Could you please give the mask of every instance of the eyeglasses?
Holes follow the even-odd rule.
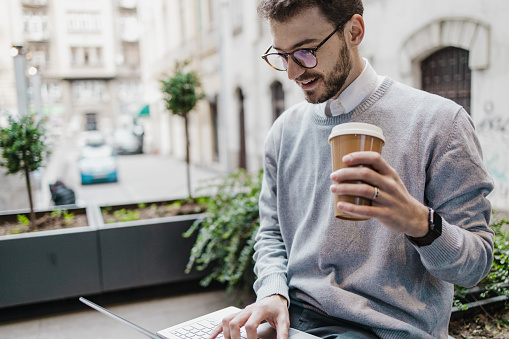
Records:
[[[261,57],[271,66],[271,67],[279,71],[286,71],[288,68],[288,59],[291,55],[292,60],[300,66],[304,68],[310,69],[316,67],[317,65],[316,51],[343,26],[340,25],[329,35],[315,48],[299,49],[294,51],[290,53],[268,53],[274,47],[270,46]]]

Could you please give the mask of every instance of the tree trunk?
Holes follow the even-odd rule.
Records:
[[[185,128],[186,149],[186,154],[187,174],[187,180],[188,198],[191,199],[192,197],[191,187],[190,168],[190,146],[189,135],[188,116],[184,114]]]
[[[36,221],[36,217],[33,205],[33,200],[31,188],[30,177],[30,173],[29,169],[27,165],[24,165],[24,169],[29,200],[30,210],[30,226],[32,230],[36,230],[37,228]]]

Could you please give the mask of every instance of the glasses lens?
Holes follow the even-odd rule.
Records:
[[[286,70],[288,65],[287,60],[285,57],[278,54],[270,54],[266,56],[266,59],[271,66],[279,70]]]
[[[311,51],[307,50],[298,50],[293,53],[294,58],[297,59],[300,64],[304,67],[308,68],[312,68],[316,66],[317,62],[316,58]]]

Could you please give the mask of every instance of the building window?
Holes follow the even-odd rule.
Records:
[[[272,106],[273,118],[275,120],[281,115],[284,110],[284,93],[282,84],[278,81],[276,81],[271,84],[271,102]]]
[[[119,81],[117,89],[117,96],[121,102],[136,102],[141,95],[141,87],[139,81]]]
[[[137,43],[125,43],[122,45],[123,51],[123,63],[124,65],[133,69],[137,69],[139,66],[140,62],[139,47]]]
[[[213,154],[213,160],[217,162],[219,161],[219,133],[218,110],[218,100],[217,95],[216,95],[213,100],[209,101],[209,105],[210,109],[212,126],[212,132],[213,150],[212,148]]]
[[[102,47],[70,47],[71,58],[71,62],[72,66],[102,66]]]
[[[72,83],[72,87],[73,99],[75,103],[85,103],[89,104],[100,103],[104,103],[108,102],[109,98],[106,86],[106,82],[101,80],[79,80]]]
[[[50,66],[49,47],[46,43],[37,43],[35,44],[31,44],[27,46],[28,51],[26,55],[27,60],[30,66],[40,67],[43,66]]]
[[[136,16],[133,12],[128,14],[123,14],[119,19],[119,27],[121,39],[128,42],[133,42],[138,41],[139,38],[138,21]]]
[[[100,33],[102,28],[101,20],[101,16],[99,13],[87,12],[68,12],[66,17],[67,21],[67,29],[69,33]]]
[[[24,11],[23,15],[24,33],[25,39],[28,41],[45,41],[49,39],[48,17],[45,12],[37,11]]]
[[[97,114],[95,113],[86,113],[86,119],[85,130],[90,131],[98,130],[97,129]]]
[[[466,111],[470,113],[471,97],[471,71],[469,67],[469,51],[460,48],[450,47],[446,47],[432,54],[421,63],[422,79],[422,89],[431,93],[437,94],[444,97],[452,100],[464,107]]]
[[[243,169],[247,169],[246,152],[246,145],[245,122],[244,98],[242,88],[237,88],[236,92],[238,108],[239,120],[239,160],[238,167]]]
[[[53,103],[57,103],[62,101],[62,93],[60,85],[58,82],[46,82],[48,83],[43,83],[41,90],[41,94],[43,101],[43,102],[52,104]]]

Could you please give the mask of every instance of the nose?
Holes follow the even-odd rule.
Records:
[[[290,80],[293,80],[297,78],[305,72],[305,69],[299,65],[290,57],[289,59],[288,57],[287,75]]]

